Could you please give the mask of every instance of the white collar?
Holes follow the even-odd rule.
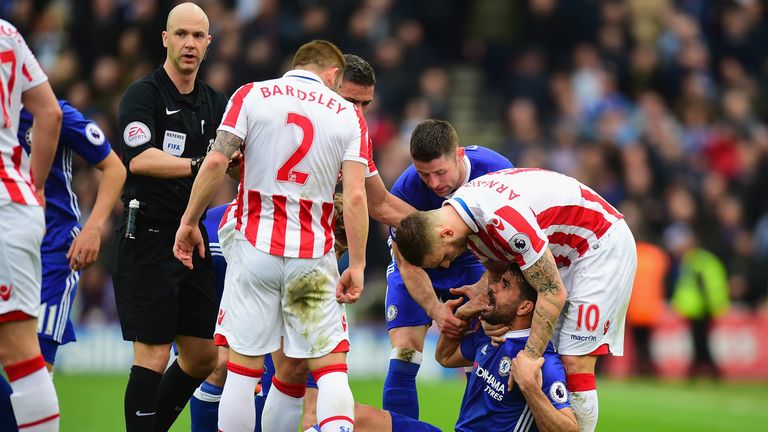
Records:
[[[513,330],[508,332],[503,336],[506,338],[519,338],[528,337],[530,334],[531,329],[527,328],[528,329],[517,330]]]
[[[471,172],[471,162],[466,153],[463,157],[463,161],[465,166],[465,177],[462,182],[460,186],[456,188],[453,192],[445,197],[446,201],[447,200],[453,197],[453,196],[459,188],[467,184],[470,178]]]
[[[309,71],[305,70],[298,69],[294,69],[287,72],[282,77],[290,77],[297,78],[308,81],[314,81],[318,83],[323,84],[323,82],[319,75]]]

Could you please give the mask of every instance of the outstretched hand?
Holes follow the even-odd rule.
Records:
[[[189,269],[193,270],[193,253],[196,249],[201,258],[205,258],[205,246],[203,238],[198,225],[186,225],[182,224],[177,231],[173,251],[175,257],[180,261]]]

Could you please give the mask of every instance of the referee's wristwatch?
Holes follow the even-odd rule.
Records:
[[[201,156],[199,157],[190,159],[190,163],[191,171],[193,177],[196,177],[204,160],[205,156]]]

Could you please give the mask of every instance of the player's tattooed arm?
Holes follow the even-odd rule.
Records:
[[[219,130],[211,150],[222,154],[229,160],[231,160],[236,151],[240,151],[244,140],[231,133]]]
[[[542,355],[549,341],[558,318],[565,303],[567,293],[552,254],[547,248],[545,252],[532,266],[522,272],[526,279],[538,292],[538,299],[534,313],[531,332],[524,351],[532,357],[536,358]]]

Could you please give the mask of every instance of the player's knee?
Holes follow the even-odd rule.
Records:
[[[423,351],[423,346],[426,333],[426,327],[400,327],[389,330],[389,334],[391,346],[394,348],[406,349],[419,352]]]
[[[161,373],[163,372],[168,364],[170,356],[170,344],[153,345],[136,342],[134,345],[134,365],[140,366]]]
[[[276,373],[280,380],[289,383],[301,383],[306,382],[308,375],[310,371],[306,361],[295,359],[290,359],[290,360],[281,362],[280,368]]]
[[[589,355],[561,355],[561,360],[565,369],[567,374],[586,373],[594,374],[595,371],[596,357]]]

